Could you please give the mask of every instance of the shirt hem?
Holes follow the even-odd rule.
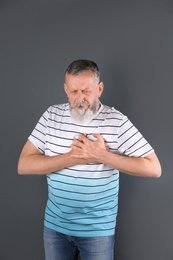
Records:
[[[88,230],[84,231],[66,231],[62,228],[60,228],[52,224],[51,224],[44,222],[44,225],[45,227],[53,230],[63,234],[65,235],[79,237],[91,237],[106,236],[110,236],[115,235],[115,229],[107,230],[91,231],[86,231]]]

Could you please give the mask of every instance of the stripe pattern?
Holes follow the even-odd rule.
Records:
[[[45,214],[45,226],[68,235],[79,236],[104,236],[113,235],[115,230],[118,207],[119,177],[119,171],[102,164],[87,164],[85,165],[77,165],[66,168],[58,172],[54,172],[47,175],[48,191],[48,199]],[[78,124],[72,121],[68,104],[50,106],[41,117],[28,139],[38,148],[40,152],[47,156],[60,155],[70,151],[70,146],[77,135],[86,133],[92,141],[92,133],[100,133],[103,137],[111,152],[130,156],[143,157],[153,151],[150,145],[136,128],[125,115],[113,108],[101,104],[101,106],[95,117],[90,124]]]

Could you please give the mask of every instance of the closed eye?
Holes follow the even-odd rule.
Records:
[[[82,92],[81,90],[82,94],[87,94],[87,95],[91,93],[91,91],[89,90],[82,90]],[[78,92],[78,90],[72,90],[71,93],[73,94],[77,94]]]
[[[92,91],[87,90],[83,90],[82,93],[84,94],[88,94]]]
[[[74,90],[70,92],[76,94],[77,92],[77,90]]]

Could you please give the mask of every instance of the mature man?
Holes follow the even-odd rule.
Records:
[[[48,185],[48,199],[45,212],[44,229],[44,240],[46,260],[67,260],[74,259],[77,250],[79,250],[82,260],[113,260],[114,237],[118,204],[119,178],[119,171],[135,176],[154,177],[159,177],[161,174],[161,167],[158,159],[153,149],[127,117],[114,108],[103,105],[99,100],[104,88],[103,82],[100,81],[100,74],[97,64],[88,60],[78,60],[71,63],[66,70],[64,88],[69,102],[65,104],[55,105],[49,107],[39,120],[35,128],[29,137],[20,155],[18,166],[18,174],[46,174]]]

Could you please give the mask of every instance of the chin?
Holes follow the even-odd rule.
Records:
[[[81,123],[87,123],[91,122],[91,121],[95,115],[95,113],[90,109],[71,109],[71,117],[74,122]]]

